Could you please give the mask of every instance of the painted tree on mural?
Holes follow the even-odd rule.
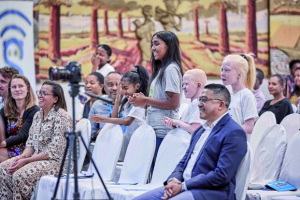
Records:
[[[246,51],[247,53],[250,52],[256,55],[257,57],[257,37],[256,18],[256,0],[247,0],[247,13],[246,32]]]
[[[124,0],[114,0],[112,4],[111,5],[111,9],[115,11],[117,11],[117,27],[118,29],[117,34],[119,37],[123,37],[123,33],[122,18],[122,13],[125,12],[133,10],[139,9],[140,7],[137,3],[136,1],[125,2]]]
[[[49,28],[49,42],[48,40],[49,45],[48,52],[48,56],[52,61],[56,63],[57,62],[61,59],[60,48],[60,6],[63,5],[70,6],[72,1],[68,0],[40,0],[40,4],[42,4],[46,6],[46,7],[50,7],[50,11]]]
[[[98,9],[103,9],[104,11],[104,33],[105,35],[109,34],[107,18],[107,11],[111,2],[112,1],[106,0],[84,0],[78,3],[81,5],[87,6],[91,6],[92,7],[91,20],[91,31],[90,35],[91,41],[91,46],[94,50],[96,48],[99,43],[98,24],[97,22],[98,18]]]
[[[228,25],[226,11],[229,10],[233,10],[237,8],[238,1],[236,0],[206,0],[201,2],[201,3],[204,7],[204,8],[208,9],[212,6],[214,6],[218,8],[219,24],[219,51],[222,55],[226,55],[230,53],[229,38],[228,30],[227,23]]]

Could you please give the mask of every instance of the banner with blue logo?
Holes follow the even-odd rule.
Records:
[[[27,1],[0,1],[0,67],[11,66],[19,70],[20,74],[25,75],[29,80],[34,91],[36,82],[35,75],[34,51],[33,18],[33,2]]]

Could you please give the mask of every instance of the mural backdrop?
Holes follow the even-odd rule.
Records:
[[[295,59],[300,59],[300,1],[288,0],[270,0],[270,38],[271,66],[271,70],[272,74],[278,73],[286,75],[290,74],[289,68],[289,64],[290,60]]]
[[[210,77],[219,77],[222,60],[229,53],[243,53],[252,52],[256,57],[256,66],[262,69],[267,74],[269,73],[268,4],[267,0],[183,0],[138,0],[134,1],[124,0],[40,0],[38,9],[39,13],[39,48],[36,58],[38,58],[38,78],[47,78],[49,67],[63,65],[68,61],[77,61],[82,64],[84,76],[90,73],[92,68],[91,57],[97,44],[104,43],[112,46],[113,54],[111,64],[119,71],[124,73],[137,64],[141,64],[150,71],[151,69],[149,62],[151,54],[150,49],[151,36],[157,31],[166,30],[175,31],[180,41],[184,71],[194,68],[203,69]]]

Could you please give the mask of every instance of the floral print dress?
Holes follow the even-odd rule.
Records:
[[[11,137],[15,137],[17,135],[21,128],[23,124],[22,119],[22,117],[18,119],[9,119],[7,120],[8,122],[7,132],[9,136],[9,138]],[[18,156],[22,154],[25,148],[25,143],[20,143],[22,144],[15,145],[11,147],[7,148],[8,153],[9,157],[10,158]]]
[[[15,158],[8,159],[0,164],[0,200],[29,200],[36,184],[42,176],[58,174],[66,143],[66,139],[64,135],[66,131],[72,130],[72,120],[66,111],[60,108],[57,112],[52,108],[43,120],[43,109],[36,113],[33,119],[33,122],[29,131],[29,136],[26,144],[26,148],[30,148],[34,151],[33,156],[43,152],[48,158],[47,160],[41,160],[28,163],[16,171],[12,174],[8,173],[9,168],[13,162]],[[66,171],[67,159],[63,170]],[[70,169],[73,169],[72,165]]]

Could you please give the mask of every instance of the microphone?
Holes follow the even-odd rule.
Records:
[[[92,94],[94,93],[86,92],[85,93],[85,94],[91,97],[96,98],[105,102],[109,104],[113,104],[113,100],[109,98],[105,98],[98,95]]]

